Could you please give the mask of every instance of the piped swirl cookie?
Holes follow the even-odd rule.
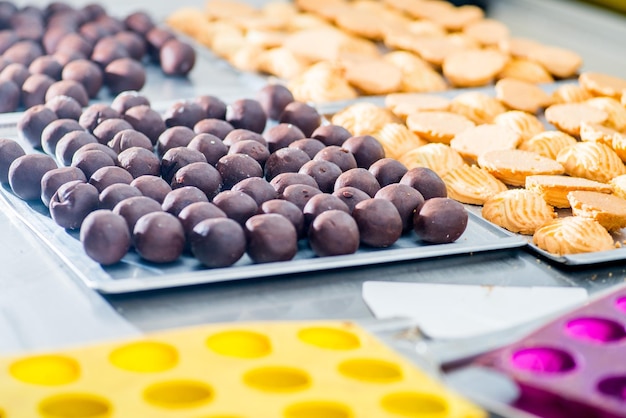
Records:
[[[626,200],[621,197],[610,194],[588,191],[573,191],[568,193],[567,198],[569,201],[574,215],[586,218],[594,219],[609,231],[615,231],[620,229],[626,227]]]
[[[555,218],[557,216],[553,208],[539,195],[524,189],[512,189],[496,194],[485,202],[482,211],[483,218],[512,232],[525,234],[529,235],[534,233],[536,229]]]
[[[568,146],[573,145],[577,142],[575,138],[561,131],[544,131],[521,143],[518,148],[522,150],[534,152],[545,157],[555,160],[560,150]]]
[[[431,142],[437,142],[447,144],[458,134],[466,130],[475,126],[474,123],[465,117],[451,112],[444,112],[436,111],[434,112],[423,112],[411,114],[407,118],[406,123],[408,128],[423,138]]]
[[[592,219],[574,216],[556,219],[540,227],[533,235],[533,243],[542,249],[552,254],[559,255],[582,253],[611,250],[615,249],[615,245],[613,239],[607,230],[596,221]]]
[[[614,150],[603,144],[595,142],[580,142],[562,149],[557,156],[557,161],[562,164],[565,169],[565,173],[571,176],[581,177],[605,183],[613,178],[626,173],[626,168],[620,158]]]
[[[477,124],[492,123],[495,117],[507,110],[497,99],[480,92],[466,92],[458,95],[451,101],[450,110],[455,113],[461,114]]]
[[[501,192],[507,190],[506,185],[492,175],[487,171],[474,165],[464,165],[445,174],[442,178],[446,185],[448,197],[463,203],[482,205],[490,198],[496,194]]]
[[[495,117],[493,123],[500,126],[505,126],[518,133],[521,137],[522,141],[525,141],[545,130],[544,126],[540,120],[535,116],[529,113],[517,110],[508,111]]]
[[[526,177],[533,175],[557,175],[565,173],[562,165],[556,161],[533,152],[514,149],[512,150],[498,150],[490,151],[480,155],[478,158],[479,165],[495,177],[508,185],[517,186],[525,186]]]
[[[407,153],[397,158],[409,169],[417,167],[426,167],[436,172],[439,176],[443,176],[450,171],[465,165],[465,162],[459,153],[454,150],[448,145],[437,143],[430,143]]]

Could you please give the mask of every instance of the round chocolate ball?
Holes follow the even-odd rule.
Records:
[[[372,198],[380,189],[380,185],[376,179],[369,171],[364,168],[355,168],[344,172],[338,177],[335,183],[334,190],[340,189],[344,187],[354,187],[365,192]]]
[[[378,181],[381,187],[396,183],[399,183],[403,176],[407,173],[408,169],[403,164],[396,160],[391,158],[382,158],[371,165],[368,170]]]
[[[46,103],[56,96],[68,96],[74,99],[83,107],[87,106],[89,101],[89,97],[83,84],[73,80],[62,80],[53,83],[47,90],[45,96]]]
[[[224,189],[229,189],[243,179],[251,177],[263,177],[263,170],[258,162],[248,155],[242,154],[229,154],[231,155],[226,155],[219,159],[216,166],[222,177]]]
[[[189,239],[192,253],[201,263],[208,267],[213,268],[227,267],[235,263],[245,254],[246,248],[246,236],[241,225],[231,219],[223,218],[214,218],[203,220],[194,227]]]
[[[263,109],[270,119],[274,120],[278,120],[287,105],[295,100],[294,99],[293,95],[288,88],[279,84],[268,84],[259,91],[257,98]]]
[[[222,210],[212,203],[208,202],[196,202],[187,206],[179,213],[178,217],[182,224],[186,234],[189,237],[194,227],[203,220],[217,218],[228,218]]]
[[[228,154],[228,147],[217,137],[211,134],[205,133],[207,134],[198,134],[188,143],[188,148],[201,152],[205,157],[208,163],[212,165],[216,165],[219,159]]]
[[[343,201],[348,207],[351,214],[357,204],[363,201],[371,198],[369,195],[361,190],[354,187],[343,187],[333,192],[333,195],[337,197]]]
[[[342,126],[329,124],[331,125],[323,125],[316,128],[311,135],[312,138],[317,139],[323,143],[327,146],[342,146],[345,141],[353,135],[350,132]]]
[[[358,225],[352,216],[341,210],[329,210],[322,213],[314,219],[308,231],[309,243],[314,253],[319,257],[351,254],[355,253],[359,247],[360,237]]]
[[[54,58],[63,66],[65,66],[70,62],[81,59],[85,59],[89,58],[76,51],[60,51],[53,54]]]
[[[295,141],[289,144],[289,148],[295,148],[299,149],[303,151],[308,155],[310,159],[313,159],[318,152],[325,148],[325,145],[320,141],[315,139],[309,138],[304,138]]]
[[[131,186],[135,187],[140,190],[143,195],[153,199],[161,204],[168,193],[172,190],[170,185],[160,177],[153,175],[143,175],[137,177],[131,182]]]
[[[34,147],[42,147],[41,139],[42,133],[45,128],[57,118],[56,114],[48,108],[42,105],[38,105],[26,110],[22,116],[18,121],[17,126],[18,132],[21,136],[24,139]]]
[[[21,101],[25,108],[29,108],[33,106],[45,103],[46,92],[55,82],[55,80],[44,74],[34,74],[25,80],[22,86],[21,97]]]
[[[205,162],[192,162],[178,169],[171,181],[171,185],[173,189],[186,186],[194,186],[203,191],[207,196],[209,200],[212,200],[220,191],[222,184],[221,176],[215,167]]]
[[[427,200],[437,197],[447,197],[447,191],[445,183],[443,181],[435,172],[428,168],[424,167],[417,167],[410,170],[401,178],[400,183],[408,185],[414,188],[420,192],[426,201]]]
[[[158,27],[154,27],[145,34],[145,38],[147,43],[148,48],[148,52],[153,60],[157,63],[160,58],[160,51],[162,46],[168,41],[175,38],[175,35],[171,31]]]
[[[182,226],[180,222],[174,215],[164,212],[152,212],[141,217],[137,222],[133,230],[133,242],[136,250],[143,259],[156,263],[167,263],[175,261],[182,253],[185,246],[185,234]]]
[[[42,37],[41,42],[45,52],[48,54],[54,54],[57,48],[58,44],[63,37],[68,34],[74,32],[73,28],[62,26],[55,26],[53,27],[48,27],[45,31]],[[59,63],[63,65],[60,61]]]
[[[245,229],[247,241],[247,253],[254,263],[262,263],[291,260],[297,252],[297,235],[295,227],[288,219],[281,215],[270,213],[272,214],[261,214],[253,216],[246,221],[245,225]]]
[[[198,134],[204,133],[211,134],[217,137],[222,140],[234,129],[229,123],[223,120],[219,119],[211,118],[213,119],[203,119],[196,123],[193,128],[195,133]]]
[[[313,160],[306,163],[300,168],[299,173],[305,174],[311,176],[315,181],[322,192],[327,193],[332,193],[334,190],[336,180],[342,173],[341,169],[335,164],[328,161],[320,160]]]
[[[151,151],[141,147],[131,147],[119,153],[117,159],[118,165],[126,170],[135,178],[146,175],[159,176],[161,167],[159,158]]]
[[[101,191],[99,197],[99,208],[112,210],[119,202],[132,197],[143,196],[140,190],[126,183],[115,183],[108,186]]]
[[[227,105],[221,100],[217,97],[210,95],[204,95],[195,98],[194,101],[200,105],[204,112],[205,118],[210,119],[215,119],[226,120],[226,115]]]
[[[12,162],[19,157],[25,155],[25,151],[23,149],[18,143],[13,140],[4,138],[0,138],[0,183],[8,183],[8,176],[9,168]]]
[[[7,49],[3,54],[3,58],[10,62],[22,64],[27,67],[37,58],[43,55],[43,50],[39,44],[30,40],[22,40],[17,42]]]
[[[118,94],[121,92],[129,90],[141,90],[145,84],[146,78],[146,73],[141,63],[131,58],[119,58],[109,63],[104,70],[104,82],[112,94]]]
[[[69,166],[75,153],[82,147],[87,144],[98,143],[97,139],[92,135],[85,131],[71,131],[62,136],[56,145],[55,155],[58,162],[65,166]]]
[[[91,184],[101,193],[104,189],[113,184],[121,183],[130,185],[133,180],[133,178],[131,174],[123,168],[115,166],[107,166],[101,168],[94,172],[92,176],[89,179],[89,183]]]
[[[78,120],[80,125],[85,129],[91,132],[105,120],[110,119],[118,119],[122,116],[116,111],[104,103],[97,103],[91,105],[84,109]]]
[[[98,208],[99,202],[99,193],[93,185],[80,181],[71,181],[60,186],[51,199],[49,205],[50,214],[53,220],[60,226],[67,229],[78,229],[87,215]]]
[[[347,171],[351,169],[357,168],[357,164],[356,160],[351,152],[338,146],[328,146],[319,152],[318,152],[313,159],[319,161],[319,160],[328,161],[333,163],[337,165],[343,172]]]
[[[185,186],[180,188],[174,189],[166,195],[161,206],[163,210],[177,216],[187,206],[196,202],[209,202],[206,194],[196,187],[192,186]]]
[[[306,204],[303,209],[305,225],[311,225],[311,224],[315,218],[324,212],[331,210],[338,210],[350,214],[350,210],[346,203],[334,195],[325,193],[321,193],[312,197]]]
[[[101,14],[103,15],[98,16],[94,21],[106,30],[111,35],[115,34],[125,29],[124,23],[120,20],[116,18],[110,16],[106,14]]]
[[[53,196],[59,188],[59,187],[68,182],[75,181],[88,182],[83,172],[79,169],[75,167],[60,167],[46,172],[41,179],[41,199],[45,206],[49,206],[49,203]]]
[[[304,210],[304,208],[311,198],[314,196],[322,193],[318,188],[301,184],[294,184],[285,188],[282,194],[282,198],[295,204],[300,210]]]
[[[20,88],[13,81],[9,80],[0,81],[0,113],[13,112],[17,110],[19,106],[20,100]]]
[[[124,114],[127,110],[133,107],[143,105],[150,106],[150,102],[148,98],[141,94],[136,91],[123,91],[114,98],[111,104],[111,108],[116,111],[120,114]]]
[[[19,41],[20,38],[17,36],[16,32],[6,28],[8,27],[0,23],[0,28],[2,29],[0,32],[0,54],[2,54],[10,47],[14,44]]]
[[[185,76],[193,69],[196,59],[196,54],[194,48],[190,45],[177,39],[169,39],[161,48],[159,54],[161,68],[166,75]]]
[[[159,113],[152,109],[147,105],[139,105],[126,110],[124,114],[124,119],[130,123],[133,128],[143,133],[151,140],[153,144],[156,144],[159,136],[165,131],[166,127],[165,123]]]
[[[385,157],[385,152],[382,146],[377,139],[369,135],[364,135],[362,136],[357,136],[349,138],[343,143],[342,148],[343,148],[351,152],[354,156],[357,162],[358,167],[367,169],[375,162]]]
[[[295,101],[288,104],[280,115],[279,120],[280,123],[286,123],[296,125],[304,133],[305,137],[311,137],[312,133],[321,125],[321,117],[315,108],[305,103]]]
[[[305,137],[302,131],[297,126],[290,124],[282,123],[272,127],[265,132],[264,137],[268,145],[270,152],[274,152],[281,148],[287,147],[292,143]]]
[[[177,101],[167,109],[164,115],[164,120],[167,127],[180,126],[184,126],[193,129],[196,124],[205,118],[205,112],[199,104],[191,101]]]
[[[57,145],[61,138],[66,134],[73,131],[84,131],[84,129],[80,126],[76,120],[70,119],[57,119],[50,122],[43,130],[41,134],[41,146],[45,152],[51,155],[55,155]]]
[[[73,98],[66,96],[60,95],[62,96],[57,96],[48,101],[45,106],[51,109],[56,114],[59,119],[72,119],[78,121],[82,113],[82,108],[80,104]]]
[[[69,63],[63,68],[62,77],[65,80],[72,80],[82,84],[86,91],[89,98],[95,98],[103,84],[103,73],[100,67],[91,61],[85,59],[83,60],[76,60]]]
[[[223,140],[224,144],[229,147],[233,145],[238,142],[246,140],[252,140],[256,141],[265,146],[267,146],[267,143],[263,136],[258,133],[245,129],[234,129],[228,133]]]
[[[195,162],[201,162],[206,163],[206,159],[203,154],[198,151],[185,147],[176,147],[168,150],[163,156],[161,160],[161,175],[166,181],[171,183],[174,176],[178,170],[185,166]]]
[[[109,31],[97,24],[96,22],[91,21],[85,23],[78,28],[78,33],[88,42],[92,45],[95,45],[99,40],[103,38],[111,35]],[[59,41],[56,39],[48,39],[48,44],[46,44],[46,50],[50,52],[50,48],[55,48],[55,42]],[[50,28],[47,29],[46,35],[50,32]],[[53,37],[57,37],[60,35],[54,34]],[[85,58],[89,58],[86,55]]]
[[[129,249],[131,244],[131,236],[129,232],[124,218],[108,210],[96,210],[88,215],[84,220],[80,232],[80,240],[87,255],[94,260],[103,265],[111,265],[117,263],[122,259]]]
[[[467,226],[468,218],[468,214],[464,206],[460,203],[450,198],[435,197],[430,199],[426,200],[419,212],[415,213],[413,228],[419,239],[426,242],[437,244],[450,243],[456,241],[463,233]]]
[[[127,51],[130,57],[140,62],[146,53],[147,48],[145,40],[140,36],[133,32],[127,31],[122,31],[114,34],[114,39],[120,43]]]
[[[90,56],[92,52],[92,44],[79,34],[74,32],[71,32],[62,37],[58,42],[56,48],[54,52],[71,51],[76,51],[80,53],[85,56]]]
[[[105,145],[112,141],[116,134],[122,131],[132,129],[132,125],[124,119],[116,118],[110,118],[102,121],[98,126],[93,129],[93,134],[98,140],[98,142]]]
[[[226,121],[230,123],[235,129],[247,129],[257,133],[262,133],[266,127],[267,117],[263,109],[258,101],[251,99],[239,99],[227,106],[226,117]]]
[[[74,155],[72,159],[71,166],[76,167],[82,170],[88,180],[98,170],[103,167],[114,166],[115,162],[111,157],[111,156],[103,151],[97,150],[84,150],[82,146]]]
[[[276,191],[278,197],[282,197],[283,192],[288,186],[298,184],[306,185],[315,188],[319,188],[315,180],[309,175],[301,173],[283,173],[276,176],[270,181],[270,185],[272,185]]]
[[[136,131],[133,129],[126,129],[116,133],[113,138],[106,144],[117,153],[118,153],[132,147],[137,147],[144,148],[152,152],[153,146],[149,138],[140,132]]]
[[[109,156],[114,162],[117,161],[118,154],[113,150],[106,145],[97,142],[95,143],[89,143],[82,146],[76,152],[92,151],[94,150],[103,152]]]
[[[110,35],[97,41],[93,48],[93,51],[90,56],[90,60],[103,68],[107,67],[111,63],[116,60],[124,58],[129,58],[130,54],[123,44]]]
[[[359,228],[360,238],[361,243],[373,247],[388,247],[396,242],[401,236],[403,229],[403,225],[402,220],[394,204],[387,200],[386,199],[368,199],[358,203],[354,208],[352,214]]]
[[[4,59],[0,56],[0,74],[4,68],[10,64],[11,63]]]
[[[15,83],[18,87],[20,89],[27,78],[31,75],[27,67],[20,63],[16,62],[12,62],[5,67],[0,74],[0,81],[4,81],[9,80]]]
[[[270,155],[266,162],[264,169],[266,178],[270,180],[277,176],[278,174],[290,172],[297,173],[305,163],[309,162],[310,160],[309,156],[303,151],[295,148],[281,148]]]
[[[258,206],[254,199],[248,195],[242,192],[230,190],[220,192],[215,197],[212,202],[225,213],[226,213],[227,217],[243,225],[250,217],[256,214],[258,210]]]
[[[254,159],[263,167],[270,155],[270,151],[265,146],[258,142],[253,140],[246,140],[237,142],[230,147],[227,154],[244,154],[248,155]]]
[[[272,213],[281,215],[287,218],[292,224],[296,230],[298,238],[304,237],[304,216],[301,209],[291,202],[281,199],[273,199],[263,202],[259,207],[259,213],[269,214]]]
[[[379,198],[387,200],[394,204],[399,213],[403,223],[403,230],[406,231],[412,228],[413,224],[414,215],[420,211],[422,206],[424,203],[424,198],[417,190],[407,185],[395,183],[386,186],[382,188],[376,193],[375,198]]]
[[[138,11],[130,14],[124,19],[124,24],[128,29],[141,35],[144,35],[154,27],[154,23],[152,19],[148,13],[142,11]]]
[[[136,196],[127,198],[117,203],[113,208],[113,212],[120,215],[125,219],[129,231],[131,234],[138,220],[143,216],[149,213],[162,212],[161,205],[154,200],[145,196]]]
[[[260,177],[250,177],[242,180],[233,186],[231,190],[245,193],[254,199],[257,205],[261,205],[263,202],[274,199],[277,197],[276,191],[272,185],[264,179]]]
[[[63,68],[63,66],[58,62],[54,56],[48,55],[43,55],[38,57],[29,65],[28,69],[31,74],[44,74],[50,77],[55,80],[60,80]]]
[[[171,149],[179,147],[186,147],[196,135],[191,129],[185,126],[177,126],[168,128],[160,134],[157,143],[157,153],[162,156]]]

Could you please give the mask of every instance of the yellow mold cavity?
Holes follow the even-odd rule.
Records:
[[[401,368],[396,364],[386,361],[375,359],[353,359],[345,361],[339,365],[338,370],[345,376],[358,380],[376,383],[387,383],[399,381],[403,377]]]
[[[249,371],[244,376],[244,382],[251,387],[264,391],[273,392],[287,392],[303,390],[310,386],[310,379],[307,373],[298,369],[286,367],[264,367]]]
[[[115,349],[111,354],[109,358],[112,364],[122,369],[135,372],[161,372],[175,367],[178,362],[178,353],[176,349],[170,345],[158,342],[147,341],[132,343]]]
[[[144,391],[144,399],[149,403],[155,406],[171,409],[176,409],[191,408],[203,405],[211,401],[213,397],[213,389],[209,386],[201,382],[186,380],[175,380],[171,381],[157,383],[150,386]]]
[[[9,370],[11,375],[20,381],[33,384],[53,386],[67,384],[72,382],[78,379],[80,375],[80,367],[77,361],[69,357],[58,355],[41,355],[39,356],[28,357],[15,362],[11,365]]]
[[[382,400],[382,407],[389,412],[397,414],[406,417],[435,418],[446,417],[448,414],[448,405],[445,399],[436,395],[413,392],[400,392],[387,395]]]
[[[328,327],[310,327],[301,330],[298,334],[298,338],[302,341],[308,344],[322,348],[338,350],[350,350],[360,348],[360,342],[358,337],[352,333],[340,329]]]
[[[313,402],[304,402],[291,405],[285,410],[284,417],[288,418],[352,418],[353,414],[349,408],[342,404],[334,402],[320,401]]]
[[[105,418],[111,416],[112,408],[106,399],[96,396],[88,394],[63,394],[50,397],[42,401],[39,406],[39,412],[42,417],[49,418]]]
[[[213,335],[207,339],[206,344],[211,350],[219,354],[227,356],[243,358],[257,358],[269,355],[271,352],[271,344],[268,337],[259,333],[248,331],[239,330],[235,331],[226,331]]]

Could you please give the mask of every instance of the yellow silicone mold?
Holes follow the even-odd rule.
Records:
[[[59,352],[0,359],[0,418],[120,418],[135,417],[166,418],[348,418],[371,417],[482,418],[486,413],[448,390],[361,328],[349,322],[271,322],[213,325],[152,334],[142,339],[109,343]]]

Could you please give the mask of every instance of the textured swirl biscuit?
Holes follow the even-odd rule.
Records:
[[[623,161],[626,161],[626,134],[623,134],[615,130],[602,125],[583,122],[581,125],[580,136],[583,141],[598,142],[606,145],[612,148]]]
[[[458,134],[470,128],[474,127],[474,123],[465,117],[451,112],[443,112],[435,111],[433,112],[423,112],[411,114],[407,118],[406,123],[408,128],[423,138],[431,142],[437,142],[447,144]]]
[[[387,109],[367,102],[362,102],[351,105],[332,116],[332,124],[343,126],[355,136],[366,135],[376,132],[383,128],[387,123],[397,123],[398,121],[394,115]]]
[[[626,80],[621,78],[595,72],[582,72],[579,77],[578,80],[581,87],[596,96],[604,96],[619,99],[625,89],[626,91]]]
[[[485,170],[475,166],[464,165],[449,172],[442,177],[446,185],[448,197],[463,203],[482,205],[491,197],[500,192],[507,190],[506,185],[497,179]]]
[[[513,110],[515,111],[508,111],[497,116],[494,119],[493,123],[497,125],[507,127],[520,135],[523,142],[542,132],[545,130],[541,121],[535,116],[526,112]]]
[[[510,150],[497,150],[491,151],[481,154],[478,158],[479,165],[495,177],[509,185],[516,186],[524,186],[526,181],[526,177],[533,175],[558,175],[563,174],[564,170],[563,166],[554,160],[529,151],[525,151],[516,149]]]
[[[568,192],[579,190],[593,191],[603,193],[613,193],[613,188],[611,185],[579,177],[575,177],[556,175],[536,175],[526,177],[525,188],[534,192],[542,196],[547,203],[558,208],[566,208],[570,206],[567,196]]]
[[[533,61],[536,61],[544,67],[553,75],[560,78],[566,78],[574,76],[582,64],[582,57],[574,51],[558,47],[543,45],[541,48],[530,51],[528,58]]]
[[[482,216],[491,222],[512,232],[530,235],[534,233],[536,229],[555,218],[557,216],[553,208],[545,202],[541,196],[525,189],[511,189],[499,193],[493,196],[485,202],[482,211]]]
[[[465,158],[470,161],[477,161],[480,155],[490,151],[508,149],[510,150],[515,149],[521,140],[520,135],[507,127],[490,124],[485,124],[470,128],[456,135],[449,145]]]
[[[450,100],[446,98],[439,96],[420,93],[393,93],[385,96],[385,106],[391,110],[394,114],[404,120],[410,115],[408,114],[426,111],[446,111],[450,106]]]
[[[615,249],[615,245],[613,239],[607,230],[595,220],[574,216],[557,219],[540,227],[533,235],[533,242],[540,248],[552,254],[559,255],[603,251]]]
[[[496,95],[497,99],[510,108],[516,110],[528,112],[533,114],[551,104],[552,98],[545,91],[531,82],[521,80],[512,78],[503,78],[498,81],[495,86]]]
[[[341,69],[327,62],[320,62],[310,67],[301,74],[288,83],[288,87],[296,100],[306,102],[310,101],[320,103],[341,100],[345,100],[352,99],[357,97],[357,93],[345,80]]]
[[[607,97],[598,97],[586,101],[585,103],[591,106],[605,111],[608,115],[608,117],[604,124],[606,126],[620,132],[626,132],[626,109],[618,100]]]
[[[480,124],[492,123],[496,116],[505,112],[506,108],[496,99],[480,92],[468,92],[460,94],[453,99],[451,103],[450,110],[455,113],[461,114],[475,123]]]
[[[373,136],[380,142],[384,149],[387,157],[398,159],[405,154],[415,149],[428,144],[428,142],[424,140],[408,129],[405,125],[397,123],[388,123],[380,130],[371,134]]]
[[[593,219],[598,222],[609,231],[615,231],[620,229],[626,227],[626,200],[621,197],[615,195],[589,191],[573,191],[568,193],[567,198],[572,209],[572,213],[576,216]]]
[[[605,183],[613,178],[626,173],[626,167],[614,150],[604,144],[593,142],[580,142],[573,145],[562,149],[557,156],[557,161],[562,164],[567,174],[571,176],[582,177]]]
[[[445,144],[437,143],[430,143],[398,157],[398,160],[402,163],[409,169],[417,167],[426,167],[431,169],[441,177],[450,171],[465,165],[463,158],[455,151]]]
[[[521,143],[518,149],[534,152],[545,157],[555,160],[560,150],[568,146],[573,145],[577,142],[575,138],[561,131],[544,131]]]
[[[258,58],[258,66],[260,71],[277,76],[277,77],[289,80],[294,78],[303,73],[308,67],[306,62],[285,48],[277,47],[261,52]]]
[[[610,180],[609,184],[613,187],[613,193],[618,196],[626,199],[626,174],[624,175],[618,176]]]
[[[531,60],[519,58],[516,58],[509,61],[497,76],[498,79],[511,78],[533,83],[550,83],[554,81],[553,77],[550,74],[543,66]]]
[[[566,84],[558,87],[552,94],[553,104],[584,102],[594,96],[577,84]]]
[[[603,124],[609,117],[606,111],[596,108],[584,103],[567,103],[552,105],[545,110],[545,116],[548,121],[562,131],[577,137],[580,133],[580,127],[582,122]]]

